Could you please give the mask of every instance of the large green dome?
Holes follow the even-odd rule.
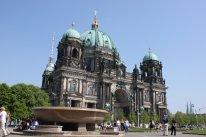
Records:
[[[154,60],[158,61],[158,57],[152,52],[150,51],[144,56],[143,61]]]
[[[62,38],[63,40],[67,37],[68,38],[80,38],[80,36],[79,32],[72,28],[69,29],[64,33]]]
[[[80,38],[85,44],[86,47],[94,47],[92,46],[100,47],[104,47],[108,48],[112,50],[115,50],[115,47],[113,42],[109,36],[105,33],[97,29],[93,29],[89,30],[83,33]]]
[[[107,34],[103,32],[98,29],[99,25],[96,17],[96,11],[95,14],[94,19],[92,23],[92,27],[91,30],[89,30],[83,33],[80,38],[83,42],[86,48],[87,47],[95,47],[100,48],[104,47],[114,51],[116,51],[116,49],[112,40]]]

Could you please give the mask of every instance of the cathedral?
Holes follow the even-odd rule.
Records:
[[[110,36],[99,29],[98,21],[95,15],[90,29],[82,34],[75,30],[73,26],[64,33],[57,47],[57,58],[55,63],[53,56],[50,56],[49,61],[42,75],[42,89],[46,90],[50,96],[50,100],[53,106],[59,106],[91,108],[105,109],[111,112],[115,116],[116,109],[122,109],[126,116],[130,113],[138,113],[144,110],[152,114],[156,114],[162,117],[167,112],[166,89],[165,81],[162,74],[162,64],[157,57],[151,50],[144,56],[142,61],[139,66],[135,65],[133,72],[127,72],[125,64],[122,61],[117,49]]]

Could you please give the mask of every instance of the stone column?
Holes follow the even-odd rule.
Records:
[[[104,109],[105,101],[105,92],[104,94],[105,85],[106,84],[102,83],[102,109]]]
[[[160,69],[160,77],[162,77],[162,69]]]
[[[110,93],[110,84],[108,84],[107,87],[107,98],[109,99],[107,99],[110,104],[110,99],[111,101],[110,96],[111,96]]]
[[[69,91],[68,86],[68,78],[66,78],[66,91],[68,92]]]
[[[77,86],[78,89],[78,93],[80,93],[80,80],[78,78],[78,85],[77,83],[78,87]]]
[[[63,101],[63,97],[64,87],[64,79],[65,78],[61,77],[60,82],[60,102]]]
[[[143,107],[144,104],[144,90],[142,90],[141,93],[141,101]]]
[[[113,84],[109,84],[109,97],[110,109],[112,112],[112,99],[111,86]]]
[[[154,110],[156,110],[155,107],[156,102],[155,99],[155,95],[156,97],[155,92],[156,91],[152,90],[152,109],[153,113],[157,112]]]
[[[166,106],[167,104],[166,91],[165,93],[164,91],[164,102]]]
[[[84,108],[85,106],[85,98],[83,96],[81,106],[82,107]]]
[[[137,100],[136,96],[137,94],[135,93],[137,93],[135,89],[134,94],[134,104],[133,102],[134,106],[134,111],[138,110],[137,109],[137,101],[136,98]]]

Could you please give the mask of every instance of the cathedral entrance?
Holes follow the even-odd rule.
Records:
[[[114,110],[114,118],[117,119],[120,114],[118,114],[123,112],[124,117],[128,117],[130,112],[130,104],[129,97],[126,91],[122,89],[118,89],[115,91],[115,95]]]

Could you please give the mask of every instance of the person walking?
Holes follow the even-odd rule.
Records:
[[[171,134],[172,136],[174,132],[174,136],[176,136],[176,120],[174,119],[172,119]]]
[[[6,128],[6,124],[7,114],[4,107],[1,107],[0,110],[0,127],[3,132],[3,137],[8,136],[10,134],[8,130]]]
[[[125,129],[126,134],[127,133],[129,128],[129,121],[126,119],[124,123]]]
[[[164,115],[163,120],[163,136],[168,136],[168,119],[167,115]]]
[[[151,119],[149,123],[150,133],[154,127],[154,123]]]
[[[121,123],[119,119],[116,121],[116,124],[118,128],[119,131],[121,131]]]

